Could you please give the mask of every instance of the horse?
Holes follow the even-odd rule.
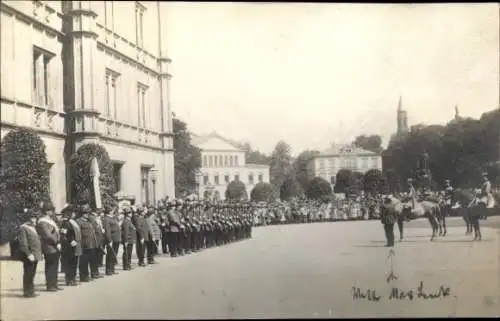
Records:
[[[481,190],[476,190],[474,199],[468,204],[464,219],[467,225],[467,230],[466,234],[471,234],[473,229],[474,233],[474,240],[481,240],[482,238],[479,221],[482,218],[486,218],[488,209],[496,207],[496,202],[492,195],[485,196],[481,196]]]
[[[403,239],[403,231],[404,221],[408,221],[424,217],[427,217],[431,225],[432,231],[432,235],[430,240],[432,241],[436,238],[439,229],[439,225],[437,217],[440,210],[439,205],[437,201],[425,199],[420,201],[416,202],[414,210],[411,206],[411,199],[409,200],[406,199],[400,200],[392,196],[391,195],[391,200],[393,204],[395,212],[397,213],[398,217],[396,221],[400,232],[400,241],[404,240]]]

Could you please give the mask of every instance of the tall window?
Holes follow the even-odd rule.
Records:
[[[229,158],[229,166],[232,167],[233,165],[233,158],[231,155]]]
[[[115,186],[115,191],[120,191],[121,189],[121,172],[123,165],[124,164],[118,163],[113,163],[113,175]]]
[[[236,174],[235,176],[235,180],[238,181],[239,181],[239,174]]]
[[[254,183],[253,174],[249,174],[248,178],[249,184],[253,185]]]
[[[117,82],[119,74],[107,68],[105,73],[106,99],[106,111],[105,115],[108,119],[112,119],[116,120],[118,116],[117,109]]]
[[[214,183],[215,185],[219,185],[219,176],[217,173],[214,177]]]
[[[137,100],[139,112],[138,113],[139,127],[143,128],[147,128],[149,124],[148,123],[148,115],[146,109],[146,92],[148,88],[147,86],[140,83],[138,83],[137,86]]]
[[[207,185],[209,182],[209,176],[208,175],[204,175],[204,180],[203,178],[204,185]]]
[[[203,158],[203,167],[208,167],[207,155],[204,155]]]
[[[143,47],[143,36],[144,24],[143,26],[144,19],[145,7],[137,1],[136,4],[136,45],[139,47]]]
[[[50,77],[51,75],[50,71],[51,63],[52,59],[55,55],[38,48],[34,46],[33,53],[32,71],[33,73],[33,90],[34,104],[38,105],[45,106],[53,107],[54,103],[51,94],[51,81]]]
[[[261,174],[259,174],[258,177],[259,182],[263,182],[263,175]]]
[[[218,156],[214,156],[214,167],[218,167]]]
[[[209,167],[213,167],[213,157],[211,154],[209,157]]]
[[[225,175],[225,183],[229,183],[230,181],[230,176],[229,175]]]
[[[221,154],[219,157],[219,166],[222,167],[224,166],[223,160],[223,156]]]
[[[234,160],[235,166],[238,166],[238,156],[234,156]]]
[[[225,156],[224,166],[227,167],[229,166],[229,157],[227,156]]]
[[[142,201],[147,204],[149,204],[149,194],[150,196],[149,187],[149,179],[148,181],[150,168],[148,167],[141,167],[141,185],[142,197]]]

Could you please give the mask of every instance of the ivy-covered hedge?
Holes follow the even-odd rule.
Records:
[[[33,130],[25,129],[17,129],[9,132],[2,141],[1,150],[1,156],[2,158],[0,176],[0,204],[1,208],[0,215],[1,230],[0,241],[1,244],[11,241],[16,234],[17,229],[26,219],[23,209],[39,207],[40,202],[51,203],[49,190],[50,186],[49,167],[47,160],[46,147],[43,141]]]
[[[72,156],[71,161],[72,200],[73,204],[81,204],[86,201],[94,205],[94,199],[92,195],[92,179],[90,175],[91,160],[96,156],[100,173],[99,187],[100,185],[102,205],[104,207],[108,206],[113,207],[117,205],[117,201],[115,195],[115,184],[113,174],[113,166],[107,152],[103,146],[94,143],[90,143],[81,146]]]

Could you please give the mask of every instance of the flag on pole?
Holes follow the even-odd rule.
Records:
[[[100,175],[98,163],[96,158],[94,157],[91,162],[90,173],[92,177],[93,187],[94,197],[96,209],[98,209],[102,208],[102,204],[100,191],[99,180]]]

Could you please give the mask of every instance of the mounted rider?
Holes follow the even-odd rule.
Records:
[[[491,187],[491,183],[488,178],[488,173],[484,172],[482,176],[483,176],[483,182],[481,188],[480,197],[477,203],[484,204],[486,208],[492,208],[494,204],[494,201]]]
[[[445,206],[450,207],[451,207],[452,203],[453,196],[454,192],[454,188],[451,186],[450,182],[451,181],[447,179],[443,182],[445,186],[443,191],[444,195],[444,202]]]
[[[408,195],[411,200],[412,210],[412,211],[415,210],[417,202],[417,193],[413,185],[413,180],[412,178],[408,178]]]

